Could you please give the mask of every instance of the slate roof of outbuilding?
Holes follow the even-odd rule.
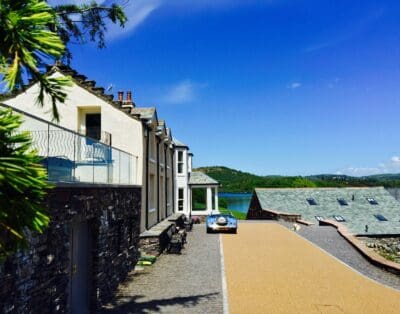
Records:
[[[205,174],[204,173],[195,171],[190,173],[189,184],[190,185],[219,185],[219,182],[217,181]]]
[[[383,187],[370,187],[366,188],[294,188],[272,189],[255,189],[256,195],[260,203],[262,209],[275,211],[286,213],[301,214],[303,220],[311,222],[317,223],[315,216],[321,216],[325,219],[334,220],[333,215],[342,215],[347,222],[342,223],[354,234],[362,235],[383,234],[400,234],[400,203],[393,198]],[[389,221],[379,221],[373,216],[376,214],[381,214]],[[336,199],[341,198],[347,200],[348,206],[341,206]],[[314,198],[318,205],[309,205],[306,198]],[[374,198],[378,203],[378,205],[371,205],[366,198]],[[365,225],[368,225],[368,232],[365,232]]]

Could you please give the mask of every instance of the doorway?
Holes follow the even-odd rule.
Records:
[[[71,229],[71,238],[70,259],[71,263],[70,268],[70,300],[71,312],[72,314],[79,313],[89,313],[90,305],[91,282],[92,256],[92,240],[90,223],[87,221],[73,221]]]

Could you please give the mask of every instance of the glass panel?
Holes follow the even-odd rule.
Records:
[[[120,184],[135,184],[136,180],[138,157],[118,150],[92,139],[60,127],[54,124],[39,120],[33,117],[21,113],[23,118],[23,122],[21,126],[21,131],[29,131],[32,138],[33,148],[37,151],[39,156],[43,157],[42,163],[47,169],[49,181],[60,182],[74,182],[97,183]],[[95,129],[99,123],[99,116],[92,115],[92,122],[93,129],[92,136],[94,136]]]
[[[367,198],[368,202],[372,205],[378,205],[378,202],[373,198]]]
[[[122,152],[120,154],[120,184],[129,184],[130,176],[130,156]]]
[[[47,163],[49,181],[68,182],[73,182],[73,171],[75,167],[74,153],[75,145],[74,146],[75,138],[73,133],[68,132],[53,125],[49,125],[47,134],[48,148],[48,154],[43,163]],[[41,137],[47,135],[41,133]]]
[[[120,151],[116,149],[112,148],[111,155],[111,170],[110,175],[112,179],[112,181],[111,183],[115,184],[119,184],[120,182]]]
[[[76,181],[81,182],[85,182],[90,183],[94,181],[94,164],[95,149],[94,145],[95,141],[94,140],[77,135],[77,139],[76,143],[77,157],[76,165],[75,174]]]
[[[348,204],[346,200],[342,198],[341,198],[337,199],[337,200],[341,206],[347,206]]]
[[[310,203],[308,204],[313,206],[317,205],[317,203],[314,198],[307,198],[307,202]]]
[[[111,162],[111,150],[110,146],[99,143],[93,143],[94,157],[93,163],[94,169],[94,183],[109,183],[109,165]]]
[[[377,214],[373,216],[377,217],[375,218],[378,219],[380,221],[387,221],[387,220],[384,216],[380,214]]]

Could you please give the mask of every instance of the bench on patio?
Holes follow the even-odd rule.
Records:
[[[146,253],[146,254],[158,256],[166,249],[169,249],[171,241],[176,233],[178,237],[179,236],[181,244],[180,243],[181,249],[186,241],[186,232],[184,233],[181,231],[185,229],[184,223],[185,219],[185,215],[181,213],[175,213],[159,223],[147,230],[140,234],[139,239],[139,246],[142,252]],[[174,242],[175,241],[179,238],[175,238]]]

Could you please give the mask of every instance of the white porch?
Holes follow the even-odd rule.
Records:
[[[191,203],[189,206],[190,209],[189,216],[203,216],[211,214],[212,211],[218,211],[219,207],[218,195],[218,191],[219,183],[213,179],[203,173],[199,172],[191,172],[189,181],[190,197]]]

